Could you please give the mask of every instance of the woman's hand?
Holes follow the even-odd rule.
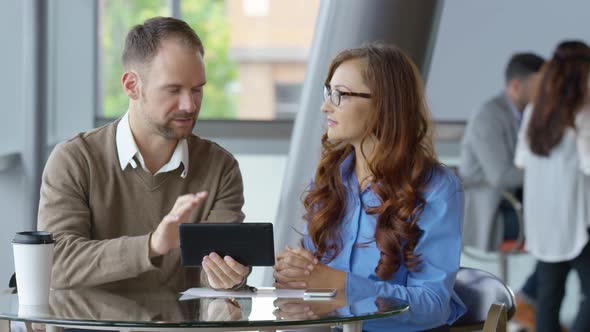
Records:
[[[318,259],[313,256],[313,253],[302,248],[292,249],[288,247],[277,256],[277,262],[274,267],[274,271],[273,275],[275,279],[274,287],[279,288],[310,289],[315,288],[337,288],[340,293],[344,293],[346,286],[346,273],[318,262]]]
[[[345,296],[339,294],[336,298],[328,300],[321,300],[317,301],[298,299],[290,299],[282,298],[276,299],[273,303],[276,309],[273,313],[277,319],[290,320],[296,320],[317,319],[342,307],[347,304]]]
[[[318,319],[319,317],[313,310],[311,305],[299,299],[278,299],[273,302],[275,309],[273,313],[277,319],[286,320],[299,320]]]
[[[318,260],[314,256],[312,252],[302,248],[291,249],[288,245],[286,249],[277,256],[273,275],[275,279],[275,287],[280,288],[291,288],[302,289],[307,288],[307,282],[312,273],[314,266],[318,264]]]

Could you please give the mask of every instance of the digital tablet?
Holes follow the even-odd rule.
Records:
[[[201,266],[203,257],[213,252],[218,253],[221,257],[230,256],[243,265],[250,266],[273,266],[275,262],[273,230],[273,225],[270,223],[212,223],[190,224],[186,223],[179,226],[180,239],[181,261],[182,265],[187,266]]]

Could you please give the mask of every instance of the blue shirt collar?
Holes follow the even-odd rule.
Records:
[[[361,191],[359,185],[354,168],[353,162],[355,159],[355,153],[351,152],[341,163],[339,166],[339,169],[342,181],[348,188],[349,196],[348,194],[349,199],[353,197],[361,198],[360,199],[364,205],[369,206],[376,206],[381,203],[378,197],[372,189],[370,185]]]
[[[349,178],[353,172],[354,174],[354,168],[352,167],[352,163],[354,159],[354,152],[351,152],[343,161],[340,165],[339,168],[340,174],[343,180],[344,179]]]

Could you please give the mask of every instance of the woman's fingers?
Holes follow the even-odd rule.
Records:
[[[286,246],[286,250],[304,258],[306,260],[313,264],[317,264],[319,262],[318,260],[312,252],[302,247],[295,248],[291,248],[288,246]]]

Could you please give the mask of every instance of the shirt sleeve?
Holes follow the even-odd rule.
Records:
[[[67,142],[57,146],[49,157],[42,176],[38,218],[38,230],[52,232],[56,241],[52,271],[52,288],[88,287],[135,277],[142,273],[156,268],[149,259],[149,234],[138,236],[126,236],[105,240],[91,240],[91,212],[88,200],[89,177],[88,166],[81,153],[77,153],[72,143]]]
[[[464,194],[457,181],[452,188],[443,189],[438,192],[433,192],[425,207],[418,223],[422,233],[415,250],[421,257],[422,262],[416,271],[409,271],[406,285],[394,284],[390,282],[370,279],[351,274],[347,275],[346,287],[347,297],[358,298],[365,294],[398,298],[408,302],[412,311],[417,315],[428,315],[429,320],[425,321],[423,326],[415,326],[419,330],[452,323],[464,313],[464,306],[453,290],[456,275],[460,263],[463,210],[464,204]]]
[[[515,149],[515,153],[514,162],[515,166],[521,169],[525,169],[525,161],[528,148],[527,132],[531,114],[532,112],[532,105],[528,105],[523,114],[523,118],[521,126],[518,133],[517,140],[517,144]]]
[[[302,244],[303,248],[314,253],[316,253],[316,248],[311,239],[309,235],[308,223],[309,222],[305,221],[305,227],[303,227],[302,234]],[[314,179],[312,178],[309,185],[309,189],[312,190],[314,185]]]
[[[586,109],[581,111],[578,115],[576,119],[577,148],[578,158],[580,162],[579,166],[581,171],[586,175],[590,175],[590,109]]]

